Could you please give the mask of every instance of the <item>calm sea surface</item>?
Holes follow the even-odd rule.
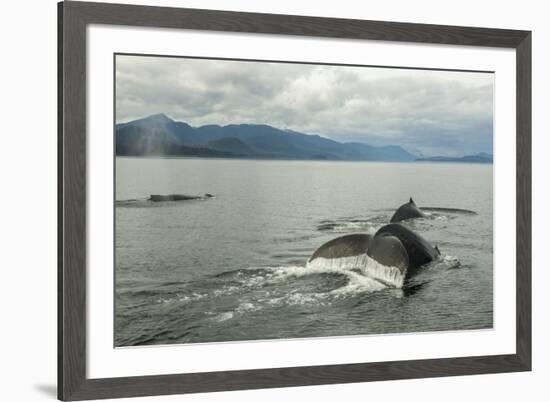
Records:
[[[493,322],[492,165],[465,164],[391,163],[134,158],[116,157],[116,263],[115,342],[117,346],[391,333],[492,328]],[[401,289],[387,288],[381,290],[368,278],[346,270],[304,268],[308,257],[324,242],[347,233],[372,233],[388,222],[396,208],[411,197],[429,213],[428,217],[405,223],[441,249],[442,259],[429,265]],[[149,194],[215,194],[214,199],[158,203],[147,201]],[[472,210],[474,214],[452,209]]]

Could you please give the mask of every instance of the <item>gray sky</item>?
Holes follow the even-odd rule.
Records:
[[[449,72],[364,67],[329,66],[174,58],[127,56],[116,56],[116,122],[124,122],[158,113],[164,113],[173,119],[186,122],[191,125],[256,123],[313,134],[317,134],[343,142],[358,141],[376,145],[400,145],[409,150],[428,155],[459,155],[481,152],[492,152],[493,132],[493,74],[483,73]]]

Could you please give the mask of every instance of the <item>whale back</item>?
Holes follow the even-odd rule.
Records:
[[[393,236],[399,239],[403,245],[407,253],[409,260],[409,270],[408,274],[411,275],[421,266],[434,260],[440,255],[439,251],[435,248],[426,240],[418,234],[399,223],[391,223],[381,228],[376,232],[375,237],[382,236]]]
[[[180,194],[169,194],[163,195],[155,194],[151,194],[148,199],[149,201],[158,202],[176,201],[199,200],[203,200],[209,198],[213,198],[214,195],[207,193],[203,196],[200,196]]]
[[[416,205],[411,197],[408,203],[406,203],[400,206],[393,215],[390,221],[391,223],[399,222],[403,220],[421,217],[426,216]]]

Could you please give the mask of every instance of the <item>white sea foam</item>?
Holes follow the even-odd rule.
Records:
[[[292,305],[303,305],[308,304],[325,305],[321,301],[321,299],[325,298],[327,294],[317,293],[293,293],[284,299],[287,304]]]
[[[224,312],[214,317],[214,321],[221,322],[226,321],[233,318],[234,314],[233,312]]]
[[[240,289],[236,286],[226,286],[219,289],[213,291],[213,296],[216,297],[232,293],[239,290]]]
[[[239,313],[243,313],[246,312],[259,310],[261,308],[250,302],[245,302],[243,303],[242,303],[237,307],[235,311]]]
[[[317,306],[324,306],[328,304],[326,300],[330,295],[330,293],[306,293],[294,292],[281,296],[263,300],[267,305],[273,306],[290,305],[288,306],[303,305],[314,304]]]
[[[457,257],[449,255],[442,255],[436,261],[436,263],[438,263],[443,267],[447,269],[457,268],[461,266],[460,260]]]
[[[344,275],[348,280],[347,284],[329,292],[317,293],[294,293],[270,300],[268,304],[297,304],[318,303],[328,296],[338,296],[355,293],[377,291],[388,288],[402,288],[405,276],[397,267],[382,265],[365,254],[357,256],[333,259],[317,258],[303,266],[286,266],[266,268],[271,273],[264,275],[264,280],[270,282],[285,281],[291,277],[298,278],[311,275],[326,274],[333,274]]]
[[[180,302],[185,302],[199,300],[208,296],[208,294],[204,293],[199,293],[195,292],[189,295],[181,295],[183,296],[178,295],[176,299]]]
[[[352,271],[347,271],[346,274],[349,278],[349,282],[344,286],[340,288],[334,290],[330,292],[332,295],[339,296],[364,292],[370,292],[379,291],[388,288],[388,286],[377,280],[370,277],[359,274]]]

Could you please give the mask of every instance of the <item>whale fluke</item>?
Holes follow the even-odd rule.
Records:
[[[409,260],[407,251],[401,241],[397,237],[389,235],[382,235],[380,236],[375,236],[372,240],[367,251],[367,255],[382,264],[388,267],[397,267],[404,276],[409,268]]]
[[[400,206],[396,211],[389,222],[393,222],[391,223],[398,222],[404,220],[413,218],[424,217],[425,215],[416,205],[411,196],[409,202]]]
[[[370,243],[372,240],[372,235],[366,234],[350,234],[333,239],[319,247],[310,258],[307,262],[310,262],[318,258],[332,259],[337,258],[341,258],[355,256],[366,253]]]
[[[333,239],[319,247],[307,262],[306,267],[313,269],[346,270],[360,270],[364,275],[385,285],[401,288],[404,282],[408,264],[406,252],[403,246],[397,238],[389,236],[383,239],[375,239],[369,234],[351,234]]]

